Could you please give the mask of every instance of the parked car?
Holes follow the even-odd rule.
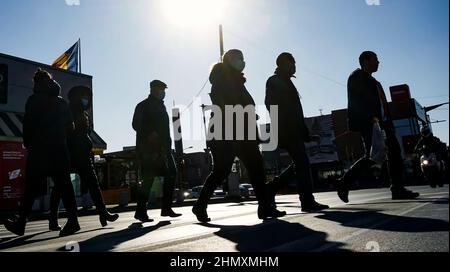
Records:
[[[249,198],[255,196],[254,190],[251,184],[240,184],[239,186],[241,197],[245,198]]]
[[[214,191],[214,195],[212,196],[217,197],[226,197],[227,195],[227,193],[222,190],[224,189],[218,189]]]
[[[190,196],[189,197],[193,199],[195,199],[199,198],[201,190],[202,190],[203,186],[195,186],[197,187],[193,187],[190,192]]]

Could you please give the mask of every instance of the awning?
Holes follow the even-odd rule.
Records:
[[[107,144],[94,130],[90,133],[90,137],[93,143],[93,147],[96,149],[100,149],[105,150],[107,149]]]
[[[23,122],[24,114],[22,113],[0,112],[0,140],[17,140],[23,138]],[[106,150],[107,146],[106,142],[94,131],[90,132],[90,137],[93,143],[94,148]]]
[[[0,112],[0,138],[5,139],[13,139],[22,138],[23,126],[23,114],[7,112]]]

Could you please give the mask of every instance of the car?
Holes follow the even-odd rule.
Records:
[[[251,184],[240,184],[239,187],[240,192],[241,196],[241,197],[248,198],[255,196],[254,190]]]
[[[228,194],[221,189],[218,189],[214,191],[214,197],[226,197],[227,195]]]
[[[195,186],[197,187],[193,187],[190,192],[190,196],[189,197],[193,199],[195,199],[199,198],[201,190],[202,190],[203,186]]]

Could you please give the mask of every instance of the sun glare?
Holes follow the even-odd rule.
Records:
[[[225,0],[161,0],[162,11],[166,19],[171,23],[179,27],[197,27],[214,24],[219,24],[225,13],[226,4],[225,6]]]

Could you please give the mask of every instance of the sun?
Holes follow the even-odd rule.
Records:
[[[225,13],[226,5],[225,0],[161,0],[162,11],[165,18],[172,24],[179,27],[193,27],[195,28],[207,25],[220,24]]]

